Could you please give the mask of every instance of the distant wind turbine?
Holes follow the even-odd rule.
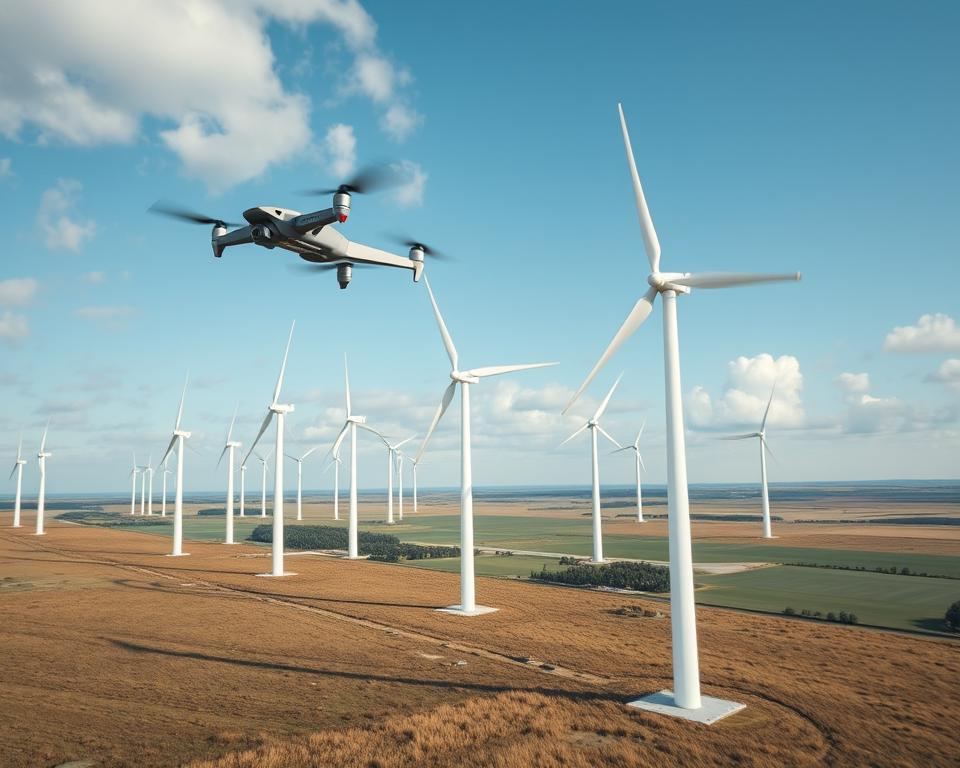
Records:
[[[15,473],[17,476],[15,501],[12,527],[18,528],[21,527],[21,502],[22,480],[23,468],[27,461],[22,456],[22,431],[18,443],[17,457],[9,478],[12,478]]]
[[[477,605],[475,597],[472,475],[470,387],[486,377],[518,371],[549,366],[556,363],[547,363],[492,366],[460,371],[458,363],[458,354],[434,297],[428,279],[423,277],[443,343],[451,364],[450,383],[443,394],[442,399],[415,460],[420,460],[435,428],[447,409],[459,384],[461,393],[461,508],[460,517],[461,539],[461,600],[459,604],[440,610],[461,615],[472,616],[490,612],[497,609]]]
[[[644,523],[642,497],[641,469],[645,470],[639,446],[641,437],[645,427],[645,422],[641,427],[633,444],[615,450],[613,453],[632,450],[635,454],[636,480],[637,514],[637,522]]]
[[[401,450],[396,450],[396,457],[398,481],[398,518],[399,522],[403,522],[403,465],[406,458],[405,454]]]
[[[412,497],[413,513],[417,514],[417,469],[420,462],[420,457],[418,457],[411,459],[412,473]]]
[[[800,280],[800,274],[665,273],[660,271],[660,246],[637,171],[622,107],[618,105],[621,128],[645,248],[651,271],[646,281],[650,287],[636,303],[602,355],[566,408],[569,408],[608,360],[650,315],[656,296],[662,295],[665,375],[670,584],[674,690],[658,696],[670,696],[677,715],[682,715],[682,710],[700,710],[703,705],[700,691],[694,592],[693,566],[681,392],[676,298],[698,288],[710,289],[779,281]],[[726,715],[741,706],[720,702]],[[651,706],[651,701],[639,700],[637,706]]]
[[[159,464],[163,464],[176,445],[177,460],[175,500],[174,505],[174,529],[171,556],[177,557],[187,555],[182,550],[183,528],[183,471],[185,442],[192,434],[180,428],[188,377],[186,377],[174,428],[170,442]]]
[[[297,520],[302,522],[302,469],[303,461],[316,451],[321,446],[317,445],[307,451],[299,457],[290,454],[286,454],[287,458],[297,462]]]
[[[598,453],[598,431],[619,449],[623,447],[599,425],[599,421],[622,377],[622,373],[617,379],[591,418],[580,427],[560,444],[562,446],[584,431],[590,429],[591,434],[592,500],[593,563],[603,563],[601,519],[600,488]]]
[[[167,460],[161,463],[163,467],[162,474],[162,486],[161,509],[161,516],[166,517],[167,491],[167,479],[168,475],[172,474],[172,471],[168,469]]]
[[[395,444],[391,444],[386,437],[378,432],[378,435],[387,449],[388,466],[387,501],[387,524],[394,524],[393,484],[394,470],[398,450],[401,446],[414,439],[415,434]]]
[[[145,516],[146,500],[146,487],[147,469],[146,465],[143,465],[139,468],[141,476],[140,501],[139,516]]]
[[[228,455],[227,484],[225,515],[225,544],[234,544],[234,489],[233,489],[235,466],[234,458],[236,449],[241,447],[242,443],[232,440],[232,432],[235,422],[239,406],[237,405],[230,423],[223,448],[217,463],[218,468],[223,459],[224,455]]]
[[[45,484],[46,474],[46,459],[53,455],[45,451],[45,444],[49,423],[49,419],[44,430],[38,454],[39,482],[37,509],[36,528],[35,535],[44,535]]]
[[[153,495],[152,486],[154,469],[152,465],[152,455],[148,457],[148,463],[146,467],[147,481],[147,515],[152,517],[152,509]]]
[[[270,455],[270,451],[265,456],[261,456],[258,452],[254,451],[254,456],[260,461],[262,470],[261,495],[261,511],[260,518],[266,518],[266,482],[268,469],[267,460]],[[245,466],[246,458],[245,458],[242,466]]]
[[[761,491],[762,517],[762,538],[774,538],[772,534],[767,477],[766,460],[766,453],[770,451],[766,441],[765,428],[775,390],[774,384],[764,412],[759,432],[722,437],[726,440],[741,440],[753,438],[758,438],[760,447]]]
[[[245,517],[245,476],[247,468],[245,463],[241,463],[239,468],[240,476],[239,508],[239,515],[241,518]]]
[[[333,510],[334,516],[333,520],[339,520],[339,485],[340,465],[342,461],[339,456],[339,450],[335,455],[331,456],[331,460],[324,469],[325,472],[334,466]]]
[[[296,574],[284,573],[283,566],[283,457],[285,414],[295,411],[293,404],[280,404],[279,400],[290,346],[295,325],[295,320],[291,326],[278,378],[267,413],[243,463],[244,464],[275,415],[277,420],[276,430],[273,515],[272,546],[272,568],[270,574],[261,574],[276,577]]]
[[[136,482],[137,476],[140,472],[140,469],[136,462],[136,455],[134,451],[133,456],[133,462],[132,469],[130,474],[132,486],[131,489],[131,503],[130,514],[135,516],[136,510],[136,488],[137,484]]]

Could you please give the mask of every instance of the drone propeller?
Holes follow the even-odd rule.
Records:
[[[332,263],[324,262],[312,262],[300,261],[302,262],[288,264],[287,268],[291,270],[302,274],[311,273],[315,273],[319,271],[326,271],[335,270],[342,264],[347,264],[355,269],[369,269],[376,265],[366,263],[346,262],[336,262]]]
[[[429,246],[408,236],[399,234],[387,235],[390,240],[409,249],[416,248],[422,251],[425,256],[440,260],[452,260],[452,257]]]
[[[395,186],[399,184],[401,180],[394,164],[385,163],[368,166],[360,170],[349,180],[335,188],[306,190],[301,194],[308,195],[328,195],[338,193],[351,193],[363,194]]]
[[[167,202],[157,201],[147,210],[150,212],[194,223],[201,224],[214,225],[226,227],[236,227],[241,225],[236,223],[228,222],[203,215]]]

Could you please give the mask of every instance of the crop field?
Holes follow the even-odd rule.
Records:
[[[624,765],[761,766],[954,765],[960,713],[942,704],[952,699],[960,663],[956,643],[703,607],[698,610],[703,691],[747,703],[746,710],[708,729],[625,708],[625,700],[670,686],[670,620],[616,615],[623,605],[645,605],[668,614],[666,604],[620,595],[479,578],[478,600],[501,610],[472,620],[434,611],[457,600],[458,576],[432,570],[308,555],[287,558],[296,578],[262,579],[268,556],[261,547],[188,541],[189,557],[168,559],[164,538],[140,532],[52,522],[43,539],[1,528],[0,646],[4,649],[4,674],[0,680],[0,755],[13,768],[89,760],[99,766],[190,765],[194,768],[266,768],[353,764],[390,766],[487,765],[493,748],[504,764],[554,766]],[[514,557],[481,558],[498,564]]]

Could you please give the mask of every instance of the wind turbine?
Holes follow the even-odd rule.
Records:
[[[762,520],[762,537],[767,539],[774,538],[772,534],[768,489],[766,463],[766,452],[770,451],[766,441],[765,432],[765,426],[772,402],[775,389],[775,384],[772,390],[762,419],[761,426],[758,432],[729,436],[720,438],[726,440],[741,440],[759,437],[760,449],[761,486]]]
[[[591,435],[592,479],[592,517],[593,539],[593,563],[599,563],[603,562],[599,471],[598,454],[598,431],[619,449],[623,447],[599,425],[599,421],[622,377],[622,373],[617,379],[591,418],[561,443],[561,447],[585,430],[590,429]]]
[[[152,505],[153,497],[152,486],[154,469],[152,465],[152,455],[148,457],[148,465],[146,466],[147,482],[147,515],[152,517]]]
[[[17,457],[9,478],[12,478],[15,473],[17,475],[14,511],[12,527],[16,528],[21,527],[20,516],[21,518],[21,497],[23,468],[27,461],[22,458],[22,431],[18,444]]]
[[[190,554],[182,552],[183,502],[183,470],[185,442],[192,434],[180,428],[188,376],[184,384],[175,424],[170,443],[159,463],[163,465],[176,444],[177,465],[176,472],[176,485],[174,509],[174,529],[171,556],[176,557]]]
[[[644,523],[642,500],[641,469],[645,469],[639,447],[640,440],[645,427],[645,422],[641,427],[633,444],[618,449],[612,452],[617,453],[624,451],[633,450],[635,454],[636,476],[637,512],[637,522]]]
[[[239,510],[239,515],[241,518],[245,517],[245,476],[247,468],[245,463],[241,463],[239,468],[240,474]]]
[[[293,404],[280,404],[279,401],[287,359],[295,325],[294,320],[291,325],[278,379],[266,415],[245,459],[244,464],[275,415],[277,420],[276,431],[273,516],[272,535],[272,568],[270,574],[261,574],[276,577],[295,574],[283,572],[283,463],[284,427],[286,414],[294,411]]]
[[[460,371],[458,363],[458,354],[433,295],[428,279],[424,278],[428,293],[443,343],[451,363],[450,383],[446,389],[417,456],[416,461],[420,460],[434,430],[452,400],[458,384],[461,392],[461,555],[461,600],[459,604],[439,610],[465,616],[474,616],[493,611],[497,609],[477,605],[475,599],[474,566],[471,434],[470,385],[479,383],[482,378],[518,371],[549,366],[556,363],[547,363],[493,366]]]
[[[266,481],[268,469],[267,464],[267,459],[271,453],[268,452],[266,457],[262,456],[257,452],[253,451],[255,457],[260,461],[262,470],[261,495],[261,511],[260,518],[266,518]],[[244,460],[242,467],[245,467],[247,455]]]
[[[228,454],[227,493],[226,497],[225,516],[226,527],[225,532],[225,544],[234,544],[234,521],[233,517],[234,501],[234,493],[233,488],[235,464],[234,459],[235,449],[240,448],[242,443],[232,440],[232,433],[239,406],[235,410],[228,429],[223,449],[218,460],[218,468],[225,454]]]
[[[136,482],[137,476],[140,472],[140,468],[136,463],[136,455],[134,451],[133,456],[133,462],[132,469],[130,474],[132,486],[131,489],[131,503],[130,514],[135,516],[136,510]]]
[[[161,513],[162,518],[166,516],[167,486],[167,476],[173,473],[168,469],[166,460],[161,464],[163,465],[162,476],[162,490]]]
[[[339,520],[339,476],[341,460],[338,452],[331,457],[331,460],[324,469],[325,473],[332,465],[335,469],[334,474],[333,504],[334,520]]]
[[[406,458],[405,454],[401,451],[397,449],[396,454],[397,469],[398,479],[398,519],[401,523],[403,520],[403,464]]]
[[[45,451],[45,444],[49,423],[49,419],[44,430],[38,454],[39,480],[39,486],[37,508],[36,528],[35,535],[44,535],[45,481],[46,472],[45,471],[46,459],[53,455]]]
[[[146,465],[140,467],[141,480],[140,499],[140,509],[139,513],[141,517],[145,515],[146,493],[146,478],[147,476]]]
[[[618,105],[622,133],[645,247],[651,271],[647,281],[650,287],[638,301],[568,406],[572,404],[612,355],[650,315],[655,298],[660,294],[663,300],[663,324],[666,406],[669,540],[671,595],[671,617],[674,687],[672,692],[654,695],[671,701],[673,714],[690,717],[691,713],[682,710],[700,710],[703,704],[700,692],[694,595],[693,569],[680,376],[676,299],[679,294],[686,294],[696,288],[720,288],[759,283],[800,279],[800,273],[784,274],[664,273],[660,271],[660,246],[638,175],[622,106]],[[650,702],[639,700],[637,706],[649,706]],[[727,708],[723,715],[736,710]]]
[[[350,479],[348,533],[348,559],[355,559],[359,558],[358,545],[357,477],[357,426],[378,435],[380,434],[365,424],[366,417],[357,415],[352,412],[347,359],[344,354],[345,380],[346,419],[331,450],[331,454],[339,466],[339,452],[342,442],[349,433],[350,439]]]
[[[302,522],[302,462],[321,446],[317,445],[310,449],[298,458],[297,457],[286,453],[287,458],[297,462],[297,520]]]
[[[387,524],[394,524],[393,489],[394,463],[395,465],[398,450],[401,446],[414,439],[415,435],[413,435],[396,444],[391,444],[383,435],[378,432],[378,435],[386,447],[388,452],[388,487]],[[399,519],[402,520],[402,513]],[[400,503],[402,506],[402,499]]]
[[[417,457],[411,460],[412,472],[412,493],[413,513],[417,514],[417,469],[420,461],[420,457]]]

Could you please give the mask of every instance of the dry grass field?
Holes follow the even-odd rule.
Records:
[[[6,766],[44,766],[85,758],[103,766],[191,765],[197,768],[354,765],[583,766],[591,765],[788,766],[956,766],[960,717],[955,694],[960,662],[957,643],[704,608],[698,610],[704,692],[746,702],[748,709],[710,728],[626,709],[624,700],[670,686],[669,620],[622,617],[612,612],[633,598],[479,578],[478,599],[502,610],[470,620],[433,611],[457,600],[457,575],[306,555],[288,556],[287,567],[300,575],[284,579],[257,578],[268,563],[263,549],[190,541],[186,558],[163,557],[169,541],[159,536],[53,523],[46,537],[0,529],[0,638],[4,672],[0,684],[0,753]]]

